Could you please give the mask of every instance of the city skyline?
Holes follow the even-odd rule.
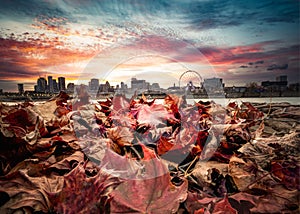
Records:
[[[214,78],[207,78],[200,82],[196,80],[195,82],[191,79],[181,83],[173,83],[173,85],[170,85],[165,88],[160,86],[159,82],[147,82],[147,80],[142,79],[138,79],[134,77],[130,79],[129,86],[124,82],[121,82],[115,85],[111,85],[108,80],[100,81],[96,78],[91,79],[87,84],[74,84],[74,82],[69,82],[66,87],[66,77],[57,77],[58,82],[51,76],[46,77],[48,78],[40,77],[36,80],[36,85],[34,85],[34,90],[27,90],[27,92],[58,93],[61,91],[67,91],[73,93],[75,87],[82,85],[86,86],[88,90],[97,92],[102,91],[105,87],[104,91],[109,91],[110,88],[114,90],[141,89],[154,90],[179,89],[183,89],[191,86],[200,88],[202,87],[206,90],[212,91],[216,89],[224,89],[228,87],[222,78],[212,77]],[[271,88],[284,87],[279,90],[286,90],[290,86],[295,87],[299,87],[299,83],[289,85],[289,82],[286,75],[281,75],[272,80],[262,81],[260,85],[255,82],[252,82],[249,84],[242,86],[231,86],[228,88],[242,88],[253,87],[253,84],[266,89]],[[23,83],[17,83],[17,91],[21,94],[25,92]],[[193,71],[186,71],[189,72],[195,72]],[[72,91],[69,90],[72,89]]]
[[[17,83],[24,83],[24,91],[32,88],[38,76],[66,77],[66,83],[79,81],[96,77],[100,74],[102,80],[108,75],[110,81],[121,82],[141,73],[147,74],[152,82],[151,72],[162,73],[168,71],[175,74],[171,78],[178,79],[176,75],[188,69],[195,70],[209,78],[215,76],[223,79],[227,85],[244,85],[250,82],[260,82],[270,80],[275,76],[286,75],[291,83],[299,82],[299,1],[285,0],[279,0],[275,2],[271,0],[260,1],[256,0],[245,1],[231,0],[224,1],[216,0],[190,0],[182,2],[178,1],[171,2],[164,0],[146,1],[142,4],[138,1],[101,1],[43,1],[30,0],[26,1],[1,1],[0,16],[0,88],[6,91],[17,91]],[[113,69],[114,73],[107,75]]]

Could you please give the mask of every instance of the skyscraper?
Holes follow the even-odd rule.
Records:
[[[55,93],[59,92],[58,85],[56,81],[56,79],[51,80],[53,81],[53,92]]]
[[[37,80],[37,92],[41,92],[44,93],[46,91],[47,87],[47,82],[45,78],[41,77]],[[52,78],[51,79],[52,81]]]
[[[50,93],[53,93],[54,92],[53,83],[52,76],[48,76],[48,89]]]
[[[22,84],[18,84],[18,90],[19,94],[23,94],[24,92],[24,85]]]
[[[65,83],[65,77],[58,77],[58,89],[61,91],[65,91],[66,90]]]
[[[90,90],[93,91],[97,91],[99,87],[99,79],[91,79],[90,84]]]

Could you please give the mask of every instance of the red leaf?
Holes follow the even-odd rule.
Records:
[[[171,150],[174,145],[174,141],[171,137],[167,137],[161,136],[157,144],[157,151],[158,155],[162,155],[166,153],[170,150]]]
[[[64,115],[66,115],[70,112],[67,108],[60,106],[58,106],[55,111],[54,114],[58,117],[60,118],[61,117]]]
[[[130,99],[129,101],[126,97],[122,96],[114,96],[114,98],[112,100],[113,110],[116,112],[118,112],[122,110],[129,111],[130,105]]]
[[[177,212],[179,205],[179,203],[185,201],[187,194],[187,179],[179,186],[174,186],[171,182],[171,178],[166,165],[162,163],[162,161],[156,158],[153,158],[147,161],[138,161],[126,158],[108,150],[104,158],[103,159],[100,167],[104,170],[125,179],[125,181],[116,188],[110,195],[112,197],[111,206],[111,213],[130,213],[134,212],[145,213],[164,213]]]
[[[119,185],[119,180],[100,170],[98,172],[95,176],[91,177],[87,177],[84,167],[79,164],[79,165],[68,174],[64,176],[64,183],[62,189],[58,193],[54,194],[49,194],[51,200],[54,206],[54,210],[58,213],[103,213],[108,212],[109,208],[109,194],[115,186]]]
[[[166,123],[168,119],[177,120],[172,113],[168,112],[166,108],[162,105],[158,104],[154,104],[150,106],[145,104],[141,104],[143,105],[135,106],[135,108],[131,109],[131,113],[136,117],[139,124],[150,124],[150,125],[155,127],[156,126],[159,124],[166,124]]]
[[[150,149],[143,144],[141,142],[140,146],[142,147],[144,156],[143,160],[150,160],[154,158],[158,158],[157,157],[155,153],[152,149]]]
[[[284,184],[285,186],[286,187],[292,189],[298,189],[299,187],[300,180],[299,177],[299,167],[295,162],[281,161],[281,163],[274,161],[271,164],[271,170],[272,174],[280,180],[280,182]]]
[[[228,105],[228,107],[235,109],[238,107],[237,103],[235,102],[230,102]]]
[[[6,123],[7,123],[13,126],[17,126],[21,127],[26,130],[26,127],[29,126],[35,125],[37,115],[34,113],[24,108],[20,109],[11,110],[7,116],[3,118],[3,122]]]
[[[188,192],[188,196],[186,201],[185,204],[186,208],[189,213],[207,213],[205,210],[213,204],[213,202],[217,200],[217,198],[211,197],[207,194],[204,192],[196,193],[192,192]]]
[[[215,204],[213,212],[213,214],[237,214],[238,212],[233,208],[232,207],[228,200],[228,199],[227,195],[226,195],[223,200],[222,200]]]
[[[106,113],[107,116],[110,112],[111,111],[110,108],[112,104],[112,101],[109,99],[105,100],[107,101],[98,101],[99,105],[100,103],[101,108],[101,112]]]

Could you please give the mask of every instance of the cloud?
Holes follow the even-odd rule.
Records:
[[[288,64],[284,64],[280,65],[276,64],[271,64],[273,65],[268,66],[267,70],[284,70],[288,69]]]
[[[249,45],[242,46],[228,47],[221,48],[215,47],[204,47],[199,49],[207,58],[210,62],[216,65],[224,65],[246,63],[250,60],[254,61],[257,63],[250,62],[249,65],[258,64],[262,63],[262,61],[270,60],[272,59],[277,60],[281,59],[282,60],[288,60],[292,57],[299,59],[299,49],[300,45],[293,45],[286,47],[277,47],[276,49],[272,49],[268,50],[268,46],[272,44],[276,44],[278,41],[265,41],[267,42],[262,42]]]
[[[253,64],[264,64],[264,60],[258,60],[260,61],[257,61]]]
[[[60,66],[66,64],[74,64],[74,65],[78,62],[88,60],[94,56],[95,52],[91,51],[87,51],[83,52],[76,50],[68,49],[67,47],[61,48],[57,48],[58,44],[64,45],[61,42],[53,40],[32,39],[28,41],[19,41],[12,39],[6,39],[0,38],[0,42],[1,46],[0,53],[1,60],[0,61],[0,79],[13,80],[29,78],[36,78],[40,74],[46,72],[52,73],[53,71],[47,69],[51,66]],[[73,67],[73,72],[76,73],[76,66]]]
[[[262,26],[262,24],[279,23],[290,23],[299,22],[299,1],[290,1],[280,0],[276,1],[276,5],[272,0],[259,1],[255,0],[244,1],[234,0],[225,1],[217,0],[212,1],[186,1],[181,5],[183,13],[187,21],[191,26],[192,29],[199,29],[201,30],[217,28],[223,28],[233,26],[240,26],[238,25],[253,23],[253,19],[259,21]]]
[[[255,64],[256,66],[254,67],[256,68],[260,67],[256,65],[258,64],[264,64],[264,60],[258,60],[260,61],[253,62],[249,62],[248,65],[241,65],[240,68],[246,68],[250,67]],[[249,65],[251,66],[248,66]]]
[[[22,17],[21,21],[24,21],[40,16],[41,14],[45,16],[52,17],[71,17],[71,14],[65,10],[59,5],[63,2],[60,2],[54,3],[54,1],[50,1],[28,0],[24,1],[20,0],[15,0],[17,1],[1,1],[1,5],[0,12],[4,18],[6,18],[10,17],[10,19],[14,20],[18,19],[20,22],[20,17]]]

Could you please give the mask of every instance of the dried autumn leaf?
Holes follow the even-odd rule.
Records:
[[[63,178],[59,177],[44,177],[46,176],[38,177],[30,177],[27,173],[28,170],[24,169],[12,174],[8,177],[2,178],[0,180],[0,192],[4,192],[9,195],[9,200],[0,207],[0,212],[3,213],[13,213],[13,212],[23,208],[29,207],[32,212],[36,211],[49,212],[51,205],[46,192],[50,192],[54,193],[58,191],[62,188]]]
[[[12,125],[10,126],[15,126],[20,127],[27,131],[27,130],[30,131],[34,130],[37,120],[38,122],[37,118],[40,117],[35,112],[28,108],[21,108],[19,109],[12,109],[7,116],[2,119],[3,122]]]
[[[130,105],[130,100],[129,100],[124,96],[120,96],[120,95],[118,96],[114,96],[114,99],[113,97],[112,102],[113,108],[112,108],[114,112],[125,111],[129,111]]]
[[[53,210],[54,210],[58,213],[109,213],[109,209],[110,193],[120,183],[119,179],[112,177],[108,174],[99,169],[97,174],[92,177],[88,177],[85,172],[85,168],[80,164],[75,168],[68,174],[64,176],[64,181],[63,186],[59,192],[55,193],[48,193],[48,194],[53,206]]]
[[[244,192],[239,192],[239,193],[229,196],[229,201],[233,208],[237,210],[240,213],[250,213],[250,209],[256,206],[257,201],[259,200],[259,196],[252,195]]]
[[[98,101],[98,103],[99,103],[101,107],[100,111],[104,113],[108,116],[110,114],[111,110],[112,101],[109,99],[105,100],[107,101]]]
[[[143,156],[143,160],[150,160],[154,158],[158,158],[157,157],[154,151],[155,150],[150,149],[143,144],[138,144],[142,147],[144,158]]]
[[[185,202],[185,206],[187,210],[189,213],[193,213],[203,211],[203,213],[206,213],[205,210],[206,209],[210,210],[209,209],[211,206],[218,198],[209,196],[207,193],[203,192],[202,191],[198,193],[189,191],[188,194],[187,198]]]
[[[112,198],[111,205],[111,211],[114,213],[127,213],[131,212],[150,213],[173,213],[177,211],[179,207],[179,203],[185,201],[187,194],[187,183],[186,179],[180,186],[174,186],[171,182],[171,178],[169,173],[163,175],[155,177],[142,179],[132,179],[124,181],[124,183],[120,184],[111,194]],[[145,166],[146,173],[149,173],[149,171],[155,175],[157,170],[162,167],[164,167],[161,162],[157,159],[151,159]]]
[[[299,172],[300,168],[297,164],[296,162],[280,161],[275,161],[271,162],[271,171],[274,176],[283,184],[288,188],[291,189],[300,189],[300,183]]]
[[[112,128],[111,128],[107,130],[107,134],[110,139],[119,146],[122,147],[127,146],[125,145],[130,145],[134,138],[132,133],[128,127],[124,127],[119,126]]]
[[[244,191],[248,189],[251,184],[257,179],[255,174],[250,173],[245,170],[246,164],[246,162],[242,159],[233,156],[230,160],[228,167],[229,175],[232,176],[233,179],[235,183],[240,191]]]
[[[228,196],[226,195],[223,200],[220,201],[215,204],[214,209],[212,213],[215,214],[235,214],[239,213],[233,208],[232,207],[228,200]]]
[[[60,118],[61,116],[66,115],[70,112],[66,107],[59,106],[55,109],[54,114],[55,115]]]
[[[44,103],[33,106],[32,109],[35,112],[44,119],[45,123],[46,123],[57,116],[54,115],[54,113],[57,107],[56,102],[55,100],[51,101],[48,101]]]
[[[18,138],[24,138],[22,137],[26,136],[26,131],[21,127],[17,126],[5,125],[3,124],[0,128],[1,131],[4,137],[9,138],[15,137]]]
[[[160,124],[166,124],[168,119],[171,119],[175,121],[177,120],[172,113],[168,112],[166,108],[162,105],[157,104],[153,104],[150,106],[146,104],[143,104],[131,109],[131,113],[136,116],[137,120],[139,124],[149,124],[154,127],[155,127]]]
[[[266,195],[259,196],[254,199],[256,203],[255,206],[250,209],[250,212],[255,213],[299,213],[299,192],[296,190],[290,191],[288,190],[284,187],[280,185],[276,185],[278,186],[274,186],[274,188],[270,188]]]
[[[83,162],[84,160],[84,155],[81,151],[77,151],[71,155],[70,156],[65,158],[60,161],[55,163],[48,167],[48,171],[51,171],[60,172],[60,176],[62,174],[66,174],[66,173],[71,171],[77,164]]]
[[[173,148],[174,144],[174,139],[172,139],[172,137],[161,136],[158,141],[157,144],[157,151],[158,155],[162,155],[168,152]]]
[[[241,107],[246,106],[247,108],[247,110],[245,110],[242,112],[241,113],[241,118],[246,119],[251,121],[255,121],[259,119],[263,118],[264,115],[263,112],[260,111],[250,103],[248,102],[243,102]]]

